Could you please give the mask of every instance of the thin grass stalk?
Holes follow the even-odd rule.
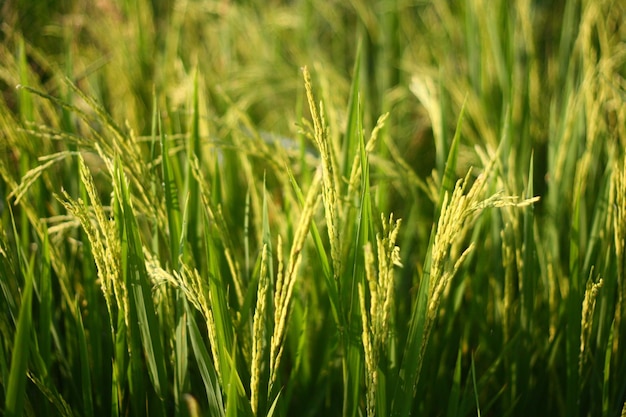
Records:
[[[181,231],[181,210],[179,201],[178,188],[175,181],[175,175],[170,160],[170,142],[162,129],[160,118],[157,118],[158,130],[160,136],[161,156],[161,164],[163,183],[163,187],[167,216],[168,232],[169,240],[168,244],[170,252],[170,261],[173,268],[178,270],[179,252],[179,246]],[[155,113],[159,111],[155,108]]]
[[[76,318],[76,322],[75,324],[78,338],[80,367],[80,376],[81,394],[83,405],[83,415],[88,416],[93,416],[94,414],[93,394],[92,381],[92,374],[90,370],[90,360],[88,350],[88,343],[82,318],[80,314]],[[80,311],[78,306],[76,311]]]
[[[19,259],[21,275],[24,277],[24,291],[22,296],[16,323],[16,332],[13,340],[10,367],[6,389],[5,408],[6,417],[17,417],[22,415],[26,398],[26,379],[30,348],[30,330],[32,327],[32,304],[34,277],[25,259],[23,259],[22,251],[18,249],[17,252]],[[14,219],[13,224],[15,236],[18,236]],[[17,243],[19,248],[19,239]]]
[[[239,306],[243,304],[244,297],[243,292],[244,284],[240,265],[236,257],[236,252],[227,221],[222,210],[221,204],[214,203],[214,191],[216,187],[210,187],[200,169],[200,164],[195,157],[191,162],[192,172],[199,186],[200,200],[204,209],[204,233],[205,239],[214,228],[218,237],[224,247],[224,256],[232,279]]]
[[[198,71],[196,67],[193,80],[192,111],[189,136],[187,147],[187,157],[185,179],[185,186],[186,194],[189,199],[188,203],[190,208],[186,234],[191,247],[194,259],[200,259],[201,249],[198,243],[202,240],[200,239],[199,214],[199,206],[201,197],[199,191],[199,185],[193,173],[196,167],[194,164],[197,162],[199,169],[202,169],[202,147],[200,133],[199,83],[198,76]]]
[[[361,348],[350,335],[362,331],[362,319],[358,317],[360,310],[357,303],[360,298],[358,291],[358,285],[365,282],[367,265],[364,261],[361,250],[356,249],[364,246],[372,238],[373,230],[372,199],[370,189],[369,160],[363,133],[363,124],[360,100],[357,100],[356,124],[359,149],[358,157],[353,163],[353,167],[358,164],[358,169],[352,171],[359,173],[360,183],[357,201],[356,218],[353,226],[355,249],[351,250],[348,258],[352,263],[352,273],[345,282],[343,291],[346,308],[347,333],[346,344],[347,354],[343,359],[344,377],[344,399],[343,416],[354,416],[358,411],[358,398],[360,394],[361,374],[364,363],[363,352]]]

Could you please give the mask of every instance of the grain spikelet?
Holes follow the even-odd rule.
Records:
[[[256,306],[253,321],[253,340],[250,389],[251,391],[251,404],[253,413],[257,416],[258,408],[258,397],[260,380],[262,364],[264,359],[263,355],[265,336],[265,317],[267,293],[269,285],[268,266],[267,268],[268,256],[268,251],[267,244],[265,244],[262,251],[260,277],[258,285]]]
[[[319,150],[322,162],[323,174],[323,188],[322,192],[324,203],[326,220],[331,248],[331,255],[333,266],[335,280],[339,277],[341,269],[341,256],[339,230],[340,230],[338,213],[340,212],[340,202],[338,198],[339,185],[336,176],[334,157],[331,151],[332,147],[328,133],[328,127],[325,122],[324,109],[321,102],[319,113],[313,96],[310,74],[306,66],[302,69],[304,77],[306,94],[313,122],[314,132],[313,136],[315,143]]]
[[[451,194],[445,193],[440,216],[438,221],[433,244],[431,258],[429,297],[426,332],[428,333],[437,313],[441,298],[450,281],[474,247],[474,242],[470,243],[465,249],[461,249],[462,238],[473,224],[477,216],[482,210],[492,207],[505,207],[509,206],[522,207],[537,201],[537,197],[519,201],[516,197],[502,195],[502,193],[496,193],[485,198],[483,196],[488,175],[483,173],[470,185],[469,177],[471,169],[465,178],[458,180]]]
[[[319,182],[314,181],[309,190],[295,233],[286,270],[284,268],[282,252],[282,241],[279,235],[277,246],[278,267],[274,300],[274,329],[270,345],[270,385],[275,382],[281,358],[290,308],[290,303],[297,276],[297,272],[302,258],[302,251],[318,199],[319,187]]]
[[[595,309],[596,301],[599,290],[603,285],[603,280],[600,279],[595,283],[589,280],[586,287],[584,298],[582,306],[581,323],[580,348],[579,357],[579,374],[582,373],[583,366],[585,359],[585,355],[588,342],[591,333],[593,321],[593,316]]]
[[[362,324],[363,328],[362,336],[365,358],[367,395],[367,415],[371,417],[375,414],[376,393],[378,388],[378,363],[381,352],[388,343],[389,339],[389,323],[393,303],[394,285],[394,266],[402,266],[399,254],[399,247],[395,245],[401,221],[394,222],[392,214],[387,221],[381,213],[381,219],[384,237],[376,236],[378,267],[376,271],[376,260],[371,243],[367,243],[364,248],[364,256],[366,277],[369,291],[369,312],[366,306],[364,286],[360,283],[358,287]]]
[[[210,346],[214,361],[214,366],[219,377],[222,378],[220,363],[216,358],[218,358],[218,346],[217,331],[211,307],[211,297],[205,281],[196,269],[189,266],[180,258],[180,271],[169,272],[160,267],[157,261],[153,260],[151,256],[146,257],[146,266],[148,273],[157,285],[162,284],[169,284],[182,290],[186,298],[202,315],[207,326],[207,331],[209,338]]]
[[[81,155],[78,156],[80,177],[88,194],[93,212],[93,217],[86,204],[81,199],[75,200],[63,191],[64,200],[61,201],[67,210],[79,220],[90,242],[98,273],[98,278],[106,301],[110,316],[113,317],[113,296],[118,308],[123,312],[126,324],[129,325],[129,316],[128,299],[125,286],[122,280],[118,262],[121,257],[120,244],[113,221],[107,218],[97,192],[90,173]]]

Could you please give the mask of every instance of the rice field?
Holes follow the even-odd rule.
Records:
[[[14,416],[441,416],[626,416],[626,5],[617,0],[396,0],[181,0],[7,1],[0,9],[0,414]]]

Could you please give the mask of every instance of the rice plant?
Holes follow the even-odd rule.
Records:
[[[626,7],[614,0],[506,1],[228,1],[66,0],[62,2],[10,1],[0,7],[0,310],[0,410],[6,416],[225,416],[592,415],[613,416],[626,414],[625,232],[626,228]]]

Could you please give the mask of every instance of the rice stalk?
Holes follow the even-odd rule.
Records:
[[[603,285],[603,281],[601,278],[594,282],[589,278],[586,288],[582,305],[581,331],[580,340],[579,365],[579,374],[582,376],[583,366],[588,356],[588,345],[591,334],[593,323],[593,317],[595,310],[598,294]]]
[[[73,153],[68,151],[64,151],[49,155],[48,155],[39,159],[40,164],[26,172],[22,177],[19,185],[9,193],[8,198],[14,198],[14,204],[19,204],[21,200],[28,191],[41,176],[43,173],[56,164],[65,160],[69,157],[73,155]]]
[[[356,152],[348,182],[348,188],[347,195],[349,196],[353,195],[358,188],[360,184],[362,172],[361,171],[360,153]],[[374,151],[377,144],[380,131],[385,127],[385,123],[389,116],[389,113],[385,113],[379,117],[375,126],[371,133],[370,138],[366,143],[365,150],[366,155],[370,154]]]
[[[377,407],[376,396],[379,389],[379,359],[389,345],[391,336],[390,319],[392,314],[393,300],[395,288],[394,266],[401,267],[400,256],[400,249],[396,244],[401,220],[393,221],[393,215],[389,215],[388,222],[381,213],[382,231],[384,237],[376,236],[376,247],[377,251],[375,256],[370,241],[364,246],[364,259],[367,285],[369,296],[369,310],[367,306],[364,285],[358,282],[359,303],[362,323],[362,339],[365,359],[366,399],[366,415],[372,417],[376,415]]]
[[[464,235],[480,213],[487,208],[498,208],[510,206],[522,207],[538,201],[538,197],[530,198],[519,202],[517,197],[503,195],[499,193],[483,198],[487,175],[481,173],[470,187],[469,182],[469,171],[463,180],[458,180],[451,195],[445,193],[440,216],[437,225],[432,249],[431,278],[429,289],[428,321],[432,324],[444,290],[458,270],[465,259],[473,249],[475,244],[471,242],[465,250],[460,248],[461,241],[460,237]]]
[[[624,325],[624,304],[626,300],[626,265],[625,261],[626,239],[626,159],[623,155],[618,158],[614,164],[611,182],[609,206],[609,216],[612,220],[613,232],[613,240],[616,259],[617,297],[614,318],[614,323],[615,329],[621,329]],[[620,338],[616,336],[613,340],[613,352],[617,353],[620,346]]]
[[[335,158],[332,152],[332,145],[329,138],[328,127],[326,123],[323,104],[320,102],[319,112],[314,100],[311,82],[311,77],[307,67],[303,67],[302,70],[304,78],[306,95],[313,122],[313,139],[318,148],[322,162],[323,174],[323,187],[322,192],[325,210],[324,209],[330,243],[334,277],[337,281],[341,273],[342,262],[341,261],[341,252],[339,230],[341,230],[338,214],[340,213],[340,200],[338,199],[339,185],[336,177]]]
[[[25,259],[19,259],[20,268],[25,280],[23,293],[20,301],[19,312],[15,325],[15,333],[13,341],[10,364],[10,369],[4,371],[8,378],[6,385],[5,412],[8,417],[18,417],[22,415],[26,401],[26,378],[30,353],[34,347],[30,341],[30,334],[32,330],[32,304],[35,278],[32,269],[27,264]],[[15,222],[13,222],[14,228],[15,231]]]
[[[269,287],[268,264],[268,248],[265,244],[262,251],[260,276],[258,285],[256,306],[253,321],[253,333],[251,369],[250,398],[252,410],[255,415],[258,415],[259,389],[265,348],[265,313],[267,306],[267,294]]]
[[[366,416],[373,417],[376,411],[376,402],[375,397],[378,384],[378,373],[376,367],[377,360],[375,356],[371,332],[367,317],[367,310],[363,285],[359,281],[358,286],[359,299],[362,322],[362,340],[365,359],[366,377]],[[367,252],[366,248],[366,257],[368,257]]]
[[[205,177],[202,173],[198,159],[194,156],[191,160],[192,173],[196,181],[198,182],[202,205],[211,225],[216,228],[223,246],[224,246],[224,255],[232,278],[234,283],[234,287],[239,305],[243,305],[244,299],[244,284],[240,265],[236,255],[236,251],[227,222],[225,218],[220,203],[216,206],[213,204],[211,196],[211,189]]]
[[[89,240],[92,250],[92,254],[97,267],[98,279],[106,302],[110,317],[113,323],[116,311],[121,311],[127,327],[130,321],[127,291],[122,279],[119,261],[121,256],[121,249],[115,222],[106,216],[91,175],[83,158],[79,154],[79,175],[90,199],[90,205],[80,199],[74,200],[67,192],[63,192],[63,198],[62,203],[69,212],[78,219]],[[93,215],[89,208],[93,211]]]
[[[218,347],[220,343],[211,304],[211,295],[207,284],[198,271],[180,260],[180,271],[169,272],[158,265],[158,261],[149,255],[146,260],[146,267],[149,274],[157,285],[168,284],[181,290],[185,296],[186,300],[190,302],[202,315],[205,321],[210,345],[214,360],[216,371],[221,380],[222,375],[218,358],[219,352]]]
[[[276,382],[277,374],[283,351],[287,324],[290,311],[291,301],[299,267],[302,260],[302,253],[318,200],[320,183],[314,181],[309,190],[295,231],[287,265],[284,269],[282,259],[282,243],[279,235],[277,251],[278,261],[278,266],[275,292],[273,301],[274,309],[274,331],[271,338],[270,347],[270,387]]]

